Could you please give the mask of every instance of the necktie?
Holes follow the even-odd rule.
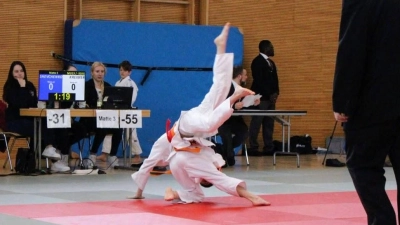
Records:
[[[272,61],[271,63],[269,59],[266,59],[267,63],[268,63],[270,68],[273,69],[273,66]]]

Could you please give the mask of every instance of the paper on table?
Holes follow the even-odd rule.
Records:
[[[243,107],[248,107],[254,105],[254,101],[257,99],[260,99],[261,97],[261,95],[259,94],[255,94],[257,95],[249,95],[243,98],[245,99],[242,100],[243,104]]]

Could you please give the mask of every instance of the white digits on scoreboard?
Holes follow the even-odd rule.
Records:
[[[51,81],[49,84],[49,90],[53,90],[53,83]]]
[[[142,128],[142,111],[140,110],[120,110],[120,128]]]
[[[47,128],[70,128],[71,126],[71,121],[70,110],[68,109],[56,109],[52,110],[48,109],[47,111],[46,109],[47,118],[46,116],[47,122]]]

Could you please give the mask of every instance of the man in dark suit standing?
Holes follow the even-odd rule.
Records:
[[[264,110],[275,110],[275,104],[279,94],[279,88],[276,65],[271,59],[274,55],[274,48],[272,44],[269,40],[262,40],[259,44],[259,55],[253,59],[251,66],[253,81],[251,88],[256,94],[262,94],[258,108]],[[249,142],[250,146],[249,151],[249,155],[258,154],[259,145],[257,139],[260,129],[261,124],[262,126],[262,135],[264,143],[263,152],[265,153],[272,152],[274,147],[273,142],[274,119],[270,117],[253,116],[250,123],[249,132]]]
[[[339,37],[339,43],[333,89],[333,106],[334,116],[336,120],[343,123],[346,141],[347,166],[357,192],[367,214],[369,225],[396,225],[396,214],[385,191],[385,179],[383,166],[387,155],[392,163],[397,182],[400,176],[400,0],[343,0]],[[399,190],[398,192],[397,208],[400,209]]]

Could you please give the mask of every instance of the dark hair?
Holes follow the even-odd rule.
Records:
[[[126,71],[130,71],[132,70],[132,66],[130,62],[126,60],[122,61],[119,65],[118,68],[121,68]]]
[[[75,66],[72,64],[67,63],[65,64],[64,65],[63,70],[66,71],[68,71],[70,67],[75,67],[73,68],[77,69],[76,66]]]
[[[259,50],[261,53],[265,53],[267,49],[271,48],[272,47],[272,43],[268,40],[262,40],[261,42],[260,40],[259,46]]]
[[[208,188],[212,186],[213,186],[213,184],[203,179],[200,183],[201,186],[207,188]]]
[[[243,70],[243,66],[234,66],[233,70],[233,74],[232,78],[234,79],[241,74],[242,74]]]
[[[21,61],[13,61],[10,66],[10,67],[7,79],[3,87],[3,98],[7,103],[7,94],[9,89],[20,87],[19,82],[14,78],[13,73],[14,68],[16,65],[20,65],[21,66],[23,70],[25,75],[24,78],[24,80],[28,82],[26,69],[24,65]]]

